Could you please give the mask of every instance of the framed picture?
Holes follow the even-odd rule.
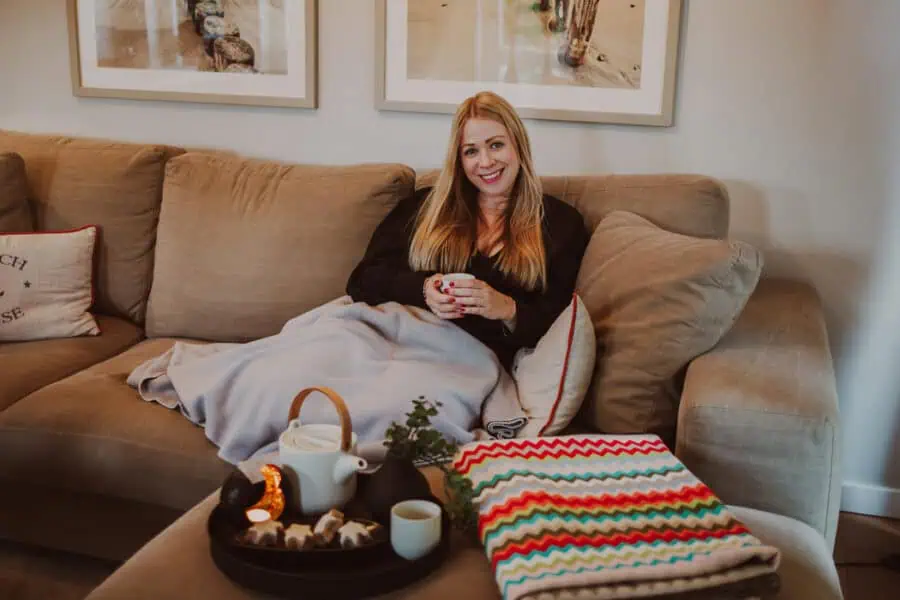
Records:
[[[672,120],[682,0],[378,0],[376,16],[376,107],[387,110],[451,113],[462,100],[480,90],[492,90],[509,100],[523,117],[555,120],[669,126]]]
[[[73,92],[77,96],[312,108],[317,108],[317,0],[67,0]]]

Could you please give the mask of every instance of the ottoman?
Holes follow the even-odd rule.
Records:
[[[210,557],[206,526],[208,517],[218,501],[218,490],[198,504],[141,549],[89,595],[87,600],[197,600],[209,598],[220,600],[245,600],[269,598],[238,586],[219,572]],[[838,574],[824,538],[810,526],[786,517],[742,507],[730,507],[737,518],[743,521],[759,539],[782,549],[781,573],[782,588],[777,600],[843,600]],[[443,567],[427,578],[387,597],[400,599],[455,600],[464,595],[467,600],[496,600],[500,598],[488,563],[480,546],[458,538],[453,540],[454,549]]]

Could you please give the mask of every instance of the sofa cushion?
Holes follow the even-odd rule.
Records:
[[[96,296],[96,311],[124,317],[138,324],[143,322],[152,269],[154,242],[166,160],[182,150],[168,146],[132,144],[100,140],[0,131],[0,151],[14,151],[24,157],[31,201],[37,230],[67,230],[93,224],[100,227]]]
[[[141,549],[89,595],[86,600],[154,600],[161,598],[236,600],[261,600],[272,597],[236,585],[217,568],[211,556],[206,528],[209,516],[220,498],[216,491],[184,515]],[[808,526],[788,518],[735,506],[729,508],[753,533],[782,551],[782,559],[778,571],[782,586],[776,600],[839,600],[843,598],[836,568],[823,539]],[[394,599],[454,600],[462,595],[468,600],[500,600],[501,596],[482,548],[454,531],[451,552],[444,564],[431,575],[389,596]],[[560,595],[565,600],[583,596]],[[439,497],[443,496],[432,482],[432,488]],[[689,596],[678,596],[686,600]]]
[[[125,319],[98,314],[97,321],[102,334],[98,336],[69,338],[9,343],[0,343],[0,369],[3,375],[0,379],[0,412],[32,392],[115,355],[138,343],[144,335],[139,328]]]
[[[569,425],[578,413],[592,378],[596,352],[596,339],[590,316],[582,300],[574,293],[570,304],[559,315],[534,348],[523,348],[516,355],[512,370],[517,394],[496,396],[494,401],[484,403],[481,416],[483,427],[490,436],[500,438],[520,438],[557,435]]]
[[[666,230],[702,238],[725,238],[729,227],[729,200],[727,188],[716,179],[701,175],[673,174],[629,175],[545,176],[541,178],[544,191],[576,207],[584,216],[589,230],[593,230],[604,216],[615,210],[625,210],[640,215]],[[416,184],[417,188],[433,184],[437,171],[429,170],[421,173]]]
[[[594,232],[583,259],[576,286],[592,317],[598,342],[597,358],[592,384],[583,414],[597,431],[616,434],[655,433],[673,445],[679,394],[675,379],[691,360],[712,348],[730,328],[754,290],[762,270],[763,257],[755,248],[743,242],[703,239],[669,232],[630,212],[615,211],[603,219]]]
[[[318,166],[285,164],[230,156],[188,153],[169,162],[159,226],[154,278],[148,308],[147,330],[150,337],[174,336],[217,341],[244,341],[276,334],[287,320],[344,295],[349,274],[363,255],[375,227],[404,195],[412,193],[414,174],[408,167],[397,165]]]
[[[819,532],[804,523],[785,516],[741,506],[733,506],[729,509],[759,539],[778,548],[781,556],[778,572],[780,580],[780,591],[776,597],[777,600],[843,600],[839,576],[830,548]]]
[[[812,285],[801,281],[763,277],[735,324],[714,349],[692,361],[685,376],[678,418],[677,455],[693,473],[710,485],[725,502],[735,502],[792,517],[817,528],[833,546],[836,536],[841,498],[841,419],[834,365],[822,299]]]
[[[217,450],[206,438],[202,429],[192,424],[177,411],[141,399],[135,390],[125,383],[128,374],[140,363],[167,350],[175,340],[160,339],[142,342],[119,355],[42,389],[21,400],[0,414],[0,480],[42,484],[93,494],[109,495],[184,510],[196,503],[222,483],[230,467],[216,456]]]
[[[0,341],[24,341],[101,334],[95,318],[89,311],[93,300],[93,261],[97,230],[96,226],[87,226],[73,231],[28,233],[0,233]]]
[[[28,201],[24,159],[19,155],[11,152],[2,152],[0,156],[0,233],[9,232],[28,232],[33,231],[33,218]]]

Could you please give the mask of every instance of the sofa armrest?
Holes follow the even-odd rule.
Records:
[[[840,503],[840,448],[839,411],[834,371],[820,299],[809,285],[792,281],[763,279],[732,329],[713,350],[695,359],[686,371],[678,419],[676,455],[727,504],[739,504],[799,519],[820,531],[833,549]]]

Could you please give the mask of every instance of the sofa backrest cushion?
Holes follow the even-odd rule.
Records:
[[[137,324],[143,324],[153,265],[153,250],[166,160],[184,151],[170,146],[124,143],[103,140],[0,131],[0,152],[13,151],[24,157],[30,198],[37,231],[70,230],[89,225],[99,226],[95,306],[95,312],[124,317]]]
[[[582,415],[594,430],[611,434],[653,433],[674,444],[680,390],[677,384],[681,371],[694,359],[714,347],[738,317],[761,277],[764,260],[761,251],[739,240],[706,239],[668,232],[636,214],[618,210],[606,216],[592,235],[575,285],[592,318],[598,346],[593,378]]]
[[[557,175],[541,177],[544,191],[574,206],[584,215],[587,226],[592,232],[604,216],[615,210],[625,210],[639,215],[668,231],[703,238],[723,238],[728,234],[729,220],[729,200],[726,188],[721,182],[708,176],[687,174],[672,174],[626,175],[611,174],[574,176]],[[436,170],[421,171],[417,181],[417,188],[433,184],[438,172]]]
[[[374,229],[403,196],[413,193],[415,173],[407,166],[391,164],[336,166],[296,165],[220,154],[188,153],[168,162],[157,240],[156,259],[148,309],[147,336],[185,337],[214,341],[247,341],[277,333],[287,320],[345,294],[347,279],[364,253]]]
[[[27,196],[27,185],[24,160],[20,155],[10,152],[0,153],[0,233],[20,233],[33,231],[33,219]]]

